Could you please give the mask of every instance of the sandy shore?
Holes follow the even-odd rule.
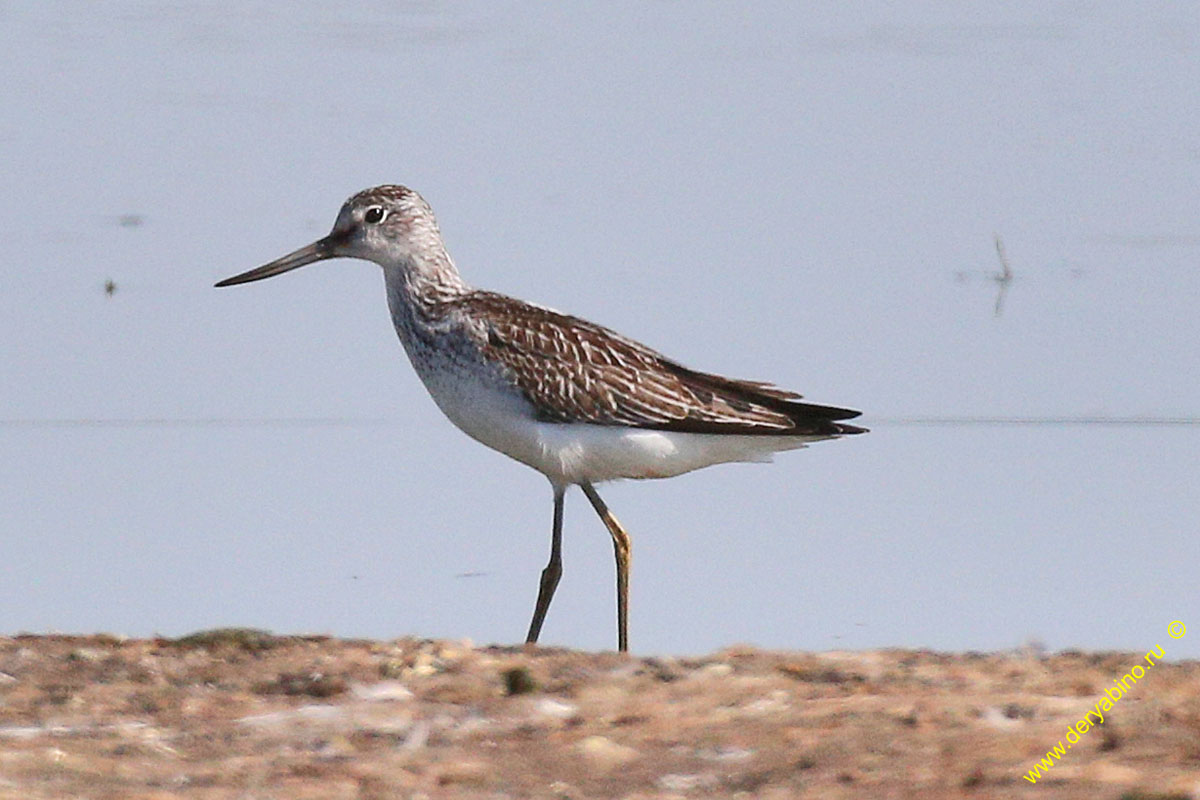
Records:
[[[1145,653],[951,654],[917,651],[798,653],[732,648],[699,659],[653,659],[550,649],[476,648],[467,643],[419,640],[372,641],[285,637],[241,630],[203,633],[177,640],[123,640],[111,637],[0,636],[0,798],[364,798],[750,798],[1053,797],[1139,800],[1200,797],[1200,662],[1161,662],[1104,712],[1105,692],[1135,664],[1145,665]],[[1075,726],[1077,741],[1033,784],[1024,776]]]

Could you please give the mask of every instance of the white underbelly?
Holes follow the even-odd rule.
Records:
[[[582,424],[556,425],[542,422],[541,443],[568,482],[588,481],[595,482],[624,478],[645,479],[670,477],[719,463],[736,462],[768,462],[777,451],[801,448],[820,437],[797,437],[686,433]]]
[[[623,478],[641,479],[670,477],[718,463],[749,461],[770,461],[774,452],[804,447],[809,442],[829,437],[766,436],[684,433],[578,423],[541,422],[533,418],[528,402],[505,388],[461,380],[462,376],[428,375],[425,383],[438,406],[455,425],[478,441],[545,474],[554,484],[565,485],[585,481],[594,483]]]

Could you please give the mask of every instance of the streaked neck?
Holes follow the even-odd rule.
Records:
[[[436,251],[417,257],[408,257],[383,265],[389,306],[393,319],[399,327],[411,330],[411,326],[432,327],[444,318],[447,304],[469,293],[472,289],[462,278],[445,249],[440,247]]]

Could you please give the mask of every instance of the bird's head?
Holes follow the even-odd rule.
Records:
[[[432,209],[417,192],[400,185],[383,185],[359,192],[344,203],[331,232],[321,239],[262,266],[218,282],[217,287],[236,285],[268,278],[320,261],[342,257],[357,258],[372,261],[384,267],[448,261]]]

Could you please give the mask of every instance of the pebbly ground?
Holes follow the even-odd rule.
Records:
[[[951,654],[925,651],[777,652],[735,647],[702,658],[654,659],[552,649],[478,648],[467,643],[410,639],[374,641],[274,636],[250,629],[204,632],[177,640],[124,640],[108,636],[0,636],[0,798],[390,799],[395,798],[855,798],[1046,797],[1148,800],[1200,797],[1200,662],[1159,663],[1106,711],[1103,725],[1085,715],[1134,664],[1145,664],[1143,653]],[[1024,776],[1085,717],[1093,724],[1033,785]]]

